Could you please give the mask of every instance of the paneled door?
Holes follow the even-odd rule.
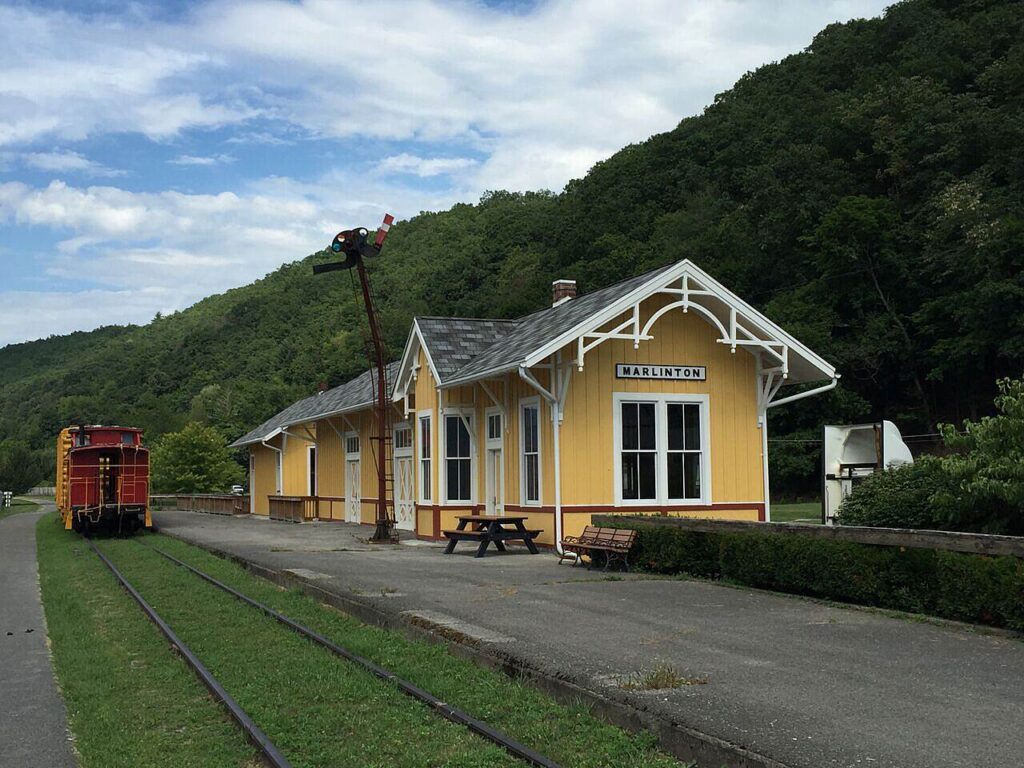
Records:
[[[396,427],[393,437],[394,465],[394,499],[395,521],[396,527],[401,530],[415,531],[415,489],[413,473],[413,451],[411,426],[404,424]]]
[[[361,478],[360,459],[347,459],[346,464],[346,492],[345,496],[346,502],[346,522],[361,523]]]

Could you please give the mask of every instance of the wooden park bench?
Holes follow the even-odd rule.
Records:
[[[637,531],[629,529],[605,528],[587,525],[580,536],[567,536],[560,541],[563,553],[560,557],[559,564],[570,553],[577,555],[574,565],[579,563],[584,554],[590,557],[592,567],[595,553],[600,552],[605,553],[605,571],[614,560],[618,559],[622,561],[626,570],[629,569],[628,556],[637,536]]]

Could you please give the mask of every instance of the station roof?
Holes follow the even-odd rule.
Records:
[[[305,398],[289,406],[231,444],[230,448],[239,448],[269,439],[291,426],[360,410],[372,406],[375,374],[376,369],[370,369],[351,380],[339,386]],[[393,382],[398,369],[398,362],[393,362],[386,365],[385,372],[388,382]]]

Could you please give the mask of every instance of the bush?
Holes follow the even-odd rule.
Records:
[[[629,560],[648,572],[720,579],[760,588],[910,612],[1024,631],[1024,560],[1011,556],[994,557],[937,550],[879,546],[823,540],[792,534],[770,533],[718,533],[690,531],[676,526],[632,525],[627,521],[608,521],[603,524],[636,529],[639,537]]]
[[[160,493],[204,493],[228,491],[232,484],[239,483],[243,480],[243,469],[232,459],[224,438],[217,429],[192,422],[179,432],[163,435],[151,452],[151,470],[153,491]]]
[[[933,495],[940,490],[952,492],[952,482],[940,459],[933,457],[922,457],[917,463],[886,470],[865,478],[857,483],[854,491],[841,505],[838,512],[838,522],[843,525],[906,528],[943,528],[947,525],[933,502]]]
[[[841,505],[838,515],[839,524],[853,525],[942,529],[999,534],[1024,535],[1024,380],[1003,379],[997,382],[1000,393],[994,400],[998,414],[975,422],[965,421],[961,432],[950,425],[938,425],[950,455],[943,458],[923,457],[916,464],[878,473],[858,483],[853,492]]]
[[[26,492],[43,479],[44,473],[41,462],[26,443],[9,439],[0,442],[0,492],[9,491],[17,495]]]

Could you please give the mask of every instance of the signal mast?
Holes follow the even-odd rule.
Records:
[[[345,261],[313,265],[313,273],[318,274],[355,268],[358,275],[370,332],[369,344],[367,350],[373,379],[373,402],[377,434],[370,439],[377,443],[376,460],[378,487],[374,533],[370,541],[378,543],[397,542],[394,517],[389,510],[392,496],[393,477],[388,468],[387,457],[391,443],[391,409],[386,370],[386,351],[380,327],[379,317],[374,304],[364,259],[379,255],[394,217],[386,214],[373,242],[368,241],[369,232],[365,227],[338,232],[331,245],[331,252],[345,254]]]

